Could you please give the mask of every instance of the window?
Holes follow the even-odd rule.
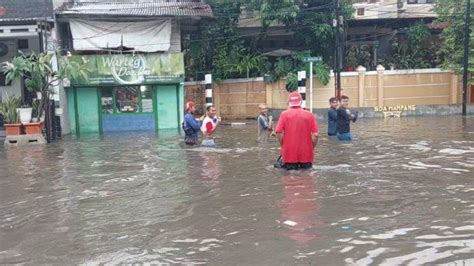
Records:
[[[112,87],[102,88],[101,93],[101,112],[104,114],[135,113],[149,113],[153,112],[154,108],[153,103],[153,91],[151,86],[123,86],[121,87]]]
[[[28,43],[28,39],[21,39],[19,40],[18,41],[18,49],[28,49],[29,47]]]
[[[142,112],[153,112],[153,93],[151,87],[147,86],[141,86],[140,88],[141,92],[142,110]]]
[[[431,4],[435,2],[434,0],[408,0],[408,4]]]
[[[365,10],[364,8],[358,8],[357,11],[357,15],[360,16],[364,16]]]
[[[139,88],[135,86],[131,86],[127,87],[115,88],[115,97],[116,111],[119,113],[132,113],[139,112],[139,97],[140,91],[139,93]]]
[[[102,113],[105,114],[112,114],[113,112],[113,88],[104,88],[106,89],[102,89],[101,104]]]

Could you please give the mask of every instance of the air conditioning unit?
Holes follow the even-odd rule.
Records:
[[[403,11],[407,9],[407,0],[398,0],[397,2],[397,6],[399,11]]]

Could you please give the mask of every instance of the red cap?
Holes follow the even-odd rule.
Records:
[[[189,112],[191,108],[195,106],[195,103],[192,101],[188,101],[186,104],[185,108],[185,112]]]
[[[289,101],[289,106],[292,107],[297,106],[301,106],[302,102],[302,98],[299,92],[294,91],[289,94],[288,103]]]

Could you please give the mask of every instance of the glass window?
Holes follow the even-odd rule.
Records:
[[[101,92],[101,109],[103,114],[112,114],[113,112],[113,88],[103,88]]]
[[[116,88],[115,92],[116,108],[117,113],[134,113],[140,111],[140,91],[138,86],[129,86],[123,87]]]
[[[141,92],[142,108],[142,112],[153,112],[153,92],[151,86],[141,86],[140,88]]]

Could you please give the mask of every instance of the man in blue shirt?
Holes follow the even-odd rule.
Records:
[[[347,109],[349,102],[349,97],[345,96],[341,96],[340,101],[340,106],[337,110],[337,135],[339,140],[344,141],[351,141],[352,139],[352,135],[350,131],[350,121],[355,122],[358,116],[358,112],[353,113],[348,109]]]
[[[202,122],[194,117],[193,114],[196,110],[195,103],[191,101],[190,101],[186,103],[186,104],[184,120],[182,124],[182,127],[185,133],[185,143],[189,145],[193,145],[198,144],[198,134],[200,130],[201,124]]]
[[[334,97],[333,97],[329,99],[330,107],[330,109],[328,111],[328,136],[337,136],[337,119],[338,121],[337,113],[337,109],[339,106],[339,102],[338,98]]]

